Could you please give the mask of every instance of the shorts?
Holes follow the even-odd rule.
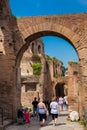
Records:
[[[55,120],[53,119],[58,118],[58,114],[51,114],[52,116],[52,120]]]
[[[33,108],[33,113],[36,114],[37,114],[37,108]]]
[[[41,122],[44,118],[46,121],[47,117],[46,114],[39,114],[39,119]]]

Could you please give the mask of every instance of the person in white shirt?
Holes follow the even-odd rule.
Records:
[[[68,98],[65,94],[64,99],[64,106],[66,109],[67,111],[68,109],[68,99],[66,98]]]
[[[59,106],[61,111],[63,111],[63,103],[64,99],[61,97],[59,97]]]
[[[57,100],[56,102],[56,97],[54,97],[53,96],[52,101],[50,104],[51,112],[53,123],[54,127],[56,125],[58,117],[59,110],[59,106]]]

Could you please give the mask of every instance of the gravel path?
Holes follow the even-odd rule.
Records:
[[[67,112],[65,111],[61,112],[61,113],[58,118],[57,125],[55,126],[52,125],[51,115],[50,117],[49,115],[45,125],[42,127],[39,126],[39,120],[35,118],[36,119],[31,118],[31,120],[30,124],[21,125],[17,125],[16,123],[12,125],[7,127],[6,130],[84,130],[83,126],[81,125],[77,122],[72,122],[67,120],[67,113]]]

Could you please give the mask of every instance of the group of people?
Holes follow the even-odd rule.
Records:
[[[53,97],[51,101],[43,101],[42,97],[39,101],[39,103],[35,97],[33,103],[32,101],[33,108],[33,112],[36,117],[37,114],[38,112],[40,122],[40,126],[43,126],[47,118],[47,115],[50,114],[51,114],[53,122],[53,125],[56,125],[59,113],[59,112],[63,110],[64,107],[66,111],[67,109],[68,111],[68,103],[67,96],[63,96],[65,97],[58,97],[60,98]]]
[[[32,103],[33,105],[33,112],[35,116],[38,112],[38,114],[40,123],[40,126],[43,126],[44,125],[46,120],[47,120],[47,115],[50,114],[52,115],[53,125],[56,125],[57,120],[59,111],[59,107],[58,103],[56,99],[56,97],[53,97],[51,102],[47,102],[43,101],[42,97],[40,100],[39,98],[39,103],[36,99],[36,97]]]
[[[27,123],[25,124],[30,123],[30,114],[28,108],[24,108],[22,107],[18,109],[17,114],[17,123],[20,124],[24,124]]]
[[[68,101],[67,96],[65,96],[63,97],[61,96],[57,98],[58,103],[61,111],[66,110],[68,110]]]
[[[47,103],[42,100],[44,99],[40,98],[38,102],[36,97],[35,97],[32,103],[33,107],[33,117],[37,117],[36,116],[38,117],[40,122],[40,126],[43,126],[44,125],[46,120],[47,120],[47,115],[50,114],[51,114],[52,118],[53,125],[55,126],[56,125],[59,113],[62,109],[63,105],[67,99],[66,97],[62,98],[62,97],[59,98],[53,97],[51,101]],[[23,113],[23,115],[25,123],[29,123],[30,121],[30,114],[28,110],[28,108],[26,108]],[[60,108],[61,106],[61,110]]]

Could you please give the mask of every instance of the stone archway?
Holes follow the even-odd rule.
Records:
[[[52,35],[53,36],[57,36],[65,39],[71,43],[74,47],[78,54],[79,60],[79,65],[80,67],[78,80],[79,88],[79,110],[81,117],[83,112],[83,107],[87,106],[87,86],[87,37],[87,14],[85,13],[80,14],[64,15],[45,16],[33,17],[25,17],[18,19],[12,16],[11,12],[6,10],[7,14],[3,14],[5,13],[1,11],[2,15],[0,15],[0,26],[1,38],[0,42],[1,44],[0,46],[2,47],[0,55],[2,59],[0,63],[1,66],[0,71],[3,74],[0,78],[1,83],[0,84],[1,95],[6,99],[6,95],[8,94],[8,102],[10,99],[11,103],[13,103],[15,111],[18,106],[20,103],[20,61],[21,59],[23,54],[29,46],[30,42],[42,36]],[[8,10],[9,8],[7,3],[5,9]],[[8,64],[8,66],[5,65]]]
[[[26,42],[22,47],[22,48],[26,48],[32,40],[33,40],[39,37],[44,36],[50,35],[55,36],[57,36],[65,39],[71,43],[74,47],[78,54],[79,60],[80,71],[79,72],[79,90],[81,90],[81,93],[79,93],[79,104],[80,108],[79,110],[82,115],[82,110],[85,104],[86,101],[86,99],[84,103],[82,98],[84,93],[85,93],[83,88],[82,90],[82,86],[84,88],[86,87],[84,81],[86,81],[86,75],[87,75],[83,68],[87,69],[85,68],[87,67],[86,62],[86,50],[87,52],[86,45],[87,47],[86,41],[87,41],[86,37],[86,33],[83,31],[84,27],[81,23],[84,19],[84,23],[86,23],[85,15],[87,14],[83,14],[82,13],[82,17],[80,17],[81,14],[77,14],[75,15],[68,15],[52,16],[34,17],[26,17],[18,20],[18,26],[23,38]],[[23,49],[20,49],[20,53],[19,53],[18,57],[22,57],[20,55]]]
[[[57,86],[56,84],[55,89],[56,97],[64,97],[64,83],[57,83]]]

